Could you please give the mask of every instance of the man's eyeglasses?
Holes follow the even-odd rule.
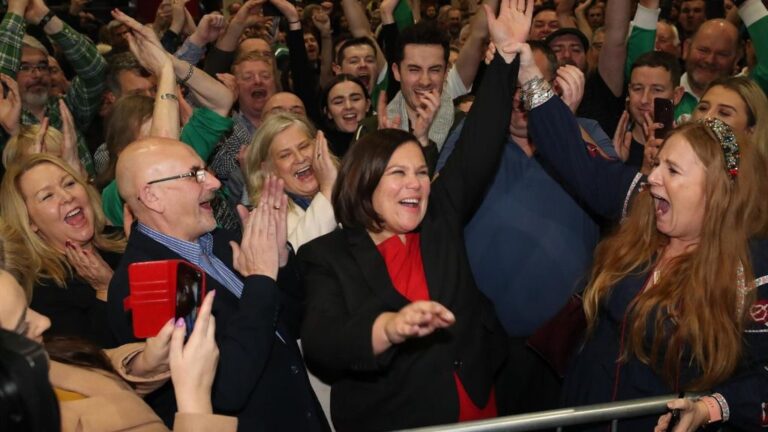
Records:
[[[194,177],[199,184],[205,183],[207,171],[206,169],[195,169],[189,172],[173,176],[163,178],[147,182],[148,185],[157,183],[179,179],[189,178]]]
[[[42,73],[49,72],[50,68],[47,63],[29,64],[31,63],[21,63],[19,69],[20,72],[30,73],[36,70]]]

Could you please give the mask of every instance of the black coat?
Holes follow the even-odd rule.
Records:
[[[289,265],[280,270],[279,284],[264,275],[244,278],[243,296],[239,299],[209,275],[206,280],[207,290],[217,290],[212,312],[216,319],[216,339],[220,352],[220,357],[212,394],[213,407],[216,413],[234,415],[239,419],[239,430],[248,431],[294,430],[311,431],[328,430],[328,425],[309,383],[295,339],[300,320],[301,286],[295,269],[289,260]],[[123,300],[129,293],[127,270],[130,263],[170,259],[182,259],[179,255],[135,229],[131,235],[122,261],[113,278],[109,293],[110,319],[111,328],[122,344],[134,340],[131,324],[131,315],[123,310]],[[228,242],[240,240],[231,233],[217,229],[213,232],[214,240],[213,253],[226,264],[232,264],[232,252]],[[283,337],[284,342],[275,334],[277,329]]]
[[[366,231],[362,228],[337,230],[304,245],[299,252],[306,284],[307,306],[302,331],[302,340],[308,365],[317,375],[332,383],[331,412],[336,430],[387,430],[456,422],[460,414],[454,372],[459,376],[468,394],[477,406],[485,407],[497,373],[507,354],[507,339],[490,303],[476,287],[467,260],[463,238],[463,226],[473,213],[494,173],[506,137],[518,64],[506,65],[498,57],[490,68],[453,156],[432,186],[427,212],[419,228],[424,270],[431,299],[444,305],[456,315],[455,325],[423,338],[411,339],[374,357],[371,344],[371,330],[376,317],[385,312],[396,312],[409,303],[392,285],[384,260]]]

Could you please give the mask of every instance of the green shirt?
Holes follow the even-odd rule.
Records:
[[[180,140],[193,148],[202,160],[206,161],[212,156],[217,144],[224,134],[232,128],[233,122],[231,118],[222,116],[207,108],[196,108],[181,132]],[[119,195],[116,183],[113,179],[102,191],[102,206],[105,214],[111,223],[116,226],[123,226],[123,201]]]

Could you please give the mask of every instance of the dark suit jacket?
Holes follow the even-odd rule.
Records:
[[[302,329],[304,353],[311,370],[332,383],[331,412],[337,430],[389,430],[458,421],[459,407],[454,372],[459,376],[467,392],[476,405],[483,407],[487,404],[494,378],[507,354],[507,339],[490,303],[475,286],[464,248],[463,226],[473,213],[494,173],[507,133],[517,68],[497,58],[489,70],[454,154],[433,184],[426,215],[420,226],[421,250],[430,297],[456,314],[456,324],[423,338],[412,339],[391,348],[379,356],[372,355],[371,330],[376,317],[385,312],[395,312],[410,303],[393,288],[383,259],[364,228],[347,228],[335,231],[302,246],[298,256],[303,266],[308,304]]]
[[[217,290],[212,312],[216,318],[216,339],[220,352],[220,357],[212,397],[215,412],[239,417],[239,430],[298,430],[307,431],[328,430],[327,422],[310,387],[301,356],[295,341],[300,317],[301,286],[291,261],[279,274],[280,286],[267,276],[252,276],[244,278],[243,296],[239,299],[209,275],[206,282],[208,290]],[[131,324],[131,315],[123,310],[123,300],[129,293],[127,270],[130,263],[170,259],[182,259],[179,255],[135,229],[133,229],[123,259],[112,280],[109,293],[110,320],[111,328],[122,344],[134,340]],[[240,240],[236,236],[223,230],[213,231],[214,240],[213,253],[226,264],[232,265],[232,252],[228,242]],[[284,341],[275,334],[278,329]]]

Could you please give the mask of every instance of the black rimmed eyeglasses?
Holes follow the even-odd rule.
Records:
[[[203,168],[197,168],[189,172],[177,175],[154,180],[147,182],[147,185],[168,181],[179,179],[190,178],[194,177],[197,182],[201,184],[205,182],[206,178],[207,170]]]

